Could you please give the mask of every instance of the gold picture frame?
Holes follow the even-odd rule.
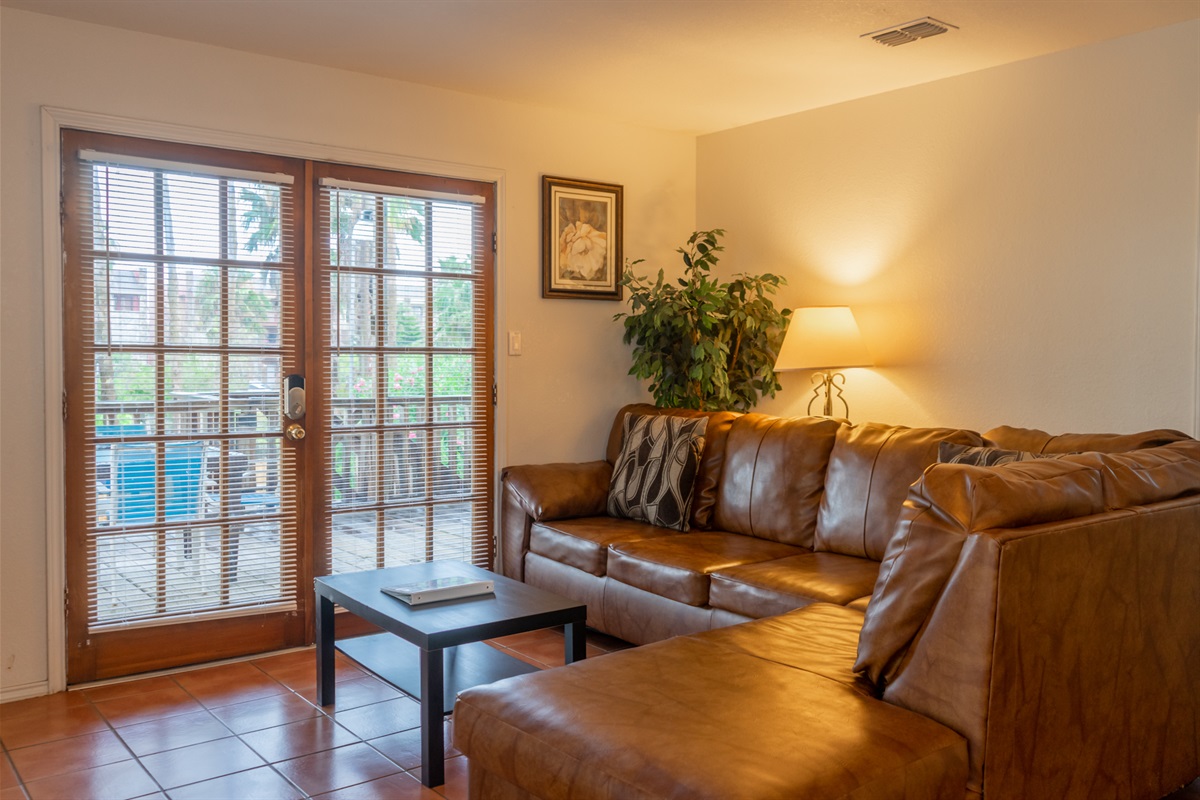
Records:
[[[622,240],[623,189],[621,185],[542,176],[542,215],[543,237],[542,260],[542,297],[621,301],[624,289],[620,283],[623,271]]]

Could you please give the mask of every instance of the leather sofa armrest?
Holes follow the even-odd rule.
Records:
[[[606,460],[581,463],[563,463],[506,467],[501,474],[501,502],[499,540],[499,568],[502,575],[519,580],[524,578],[524,557],[528,549],[530,529],[533,522],[605,514],[612,467]]]
[[[1200,761],[1200,694],[1195,677],[1196,654],[1200,652],[1200,625],[1196,624],[1196,598],[1200,596],[1200,504],[1190,496],[1134,510],[1119,510],[1021,528],[1000,529],[971,533],[944,591],[907,653],[902,670],[884,691],[883,699],[940,722],[968,738],[971,764],[968,788],[987,797],[1082,798],[1128,796],[1162,797],[1194,778]]]

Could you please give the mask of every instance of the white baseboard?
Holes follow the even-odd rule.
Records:
[[[48,681],[38,681],[0,689],[0,703],[7,703],[13,701],[46,695],[50,693]]]

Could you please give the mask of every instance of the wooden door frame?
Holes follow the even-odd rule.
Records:
[[[306,451],[313,449],[310,441],[288,442],[283,435],[284,420],[272,434],[289,454],[280,453],[280,476],[297,486],[290,503],[280,502],[280,510],[290,510],[280,523],[280,546],[288,529],[296,552],[290,575],[299,578],[279,600],[293,609],[213,608],[221,617],[154,619],[152,626],[122,625],[92,630],[94,590],[91,549],[99,544],[88,531],[88,508],[92,490],[87,479],[89,449],[65,462],[65,486],[77,490],[65,500],[65,537],[71,556],[66,562],[67,681],[83,683],[307,644],[312,601],[304,579],[310,574],[311,530],[306,524]],[[294,235],[281,241],[282,255],[278,265],[282,285],[281,304],[280,369],[285,373],[304,369],[305,305],[303,235],[309,213],[301,187],[307,162],[295,158],[72,129],[63,129],[60,149],[65,153],[89,150],[143,156],[184,165],[196,165],[199,170],[248,167],[269,174],[292,175],[294,201],[281,207],[281,226]],[[82,443],[90,426],[86,400],[91,368],[86,355],[92,344],[86,318],[95,324],[92,309],[83,307],[83,283],[93,267],[84,256],[81,235],[87,228],[92,207],[84,205],[81,177],[87,169],[84,159],[64,157],[64,184],[62,222],[75,221],[70,236],[64,236],[63,251],[71,268],[64,271],[64,426],[67,443]],[[165,550],[166,523],[160,517],[156,534]],[[157,305],[163,303],[161,274],[156,279]],[[220,343],[226,356],[236,354],[223,337]],[[164,331],[158,329],[154,347],[163,347]],[[282,313],[289,296],[294,315]],[[292,473],[284,475],[283,459],[291,463]],[[197,435],[211,444],[210,430]],[[158,252],[153,261],[167,260]],[[221,527],[233,527],[227,518]],[[231,434],[225,426],[219,433]]]
[[[66,587],[65,558],[65,434],[62,422],[64,390],[63,288],[63,234],[60,215],[62,184],[61,129],[72,128],[172,142],[267,153],[316,161],[329,161],[488,182],[495,184],[495,227],[498,242],[494,259],[494,331],[507,328],[504,260],[506,236],[506,172],[500,169],[272,137],[214,130],[166,122],[136,119],[43,105],[41,112],[44,394],[46,585],[47,680],[27,685],[3,699],[7,700],[61,691],[67,688],[67,635],[64,605]],[[493,412],[493,474],[498,475],[507,453],[506,404],[506,362],[494,351],[494,365],[499,401]],[[493,349],[504,337],[494,336]],[[305,324],[306,337],[313,327]]]

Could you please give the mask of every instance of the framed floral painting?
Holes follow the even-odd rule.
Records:
[[[622,300],[623,291],[620,281],[623,267],[622,252],[622,203],[623,187],[619,185],[542,176],[543,247],[542,266],[543,277],[542,296],[548,298]]]

